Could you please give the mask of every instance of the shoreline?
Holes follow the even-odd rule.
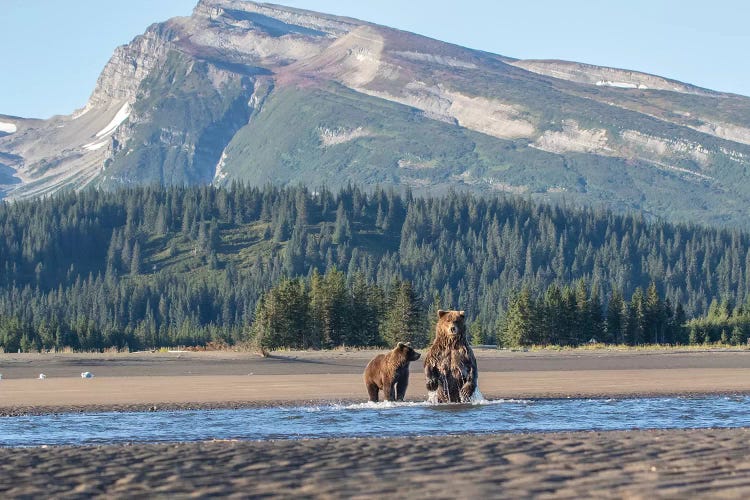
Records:
[[[222,409],[280,406],[302,406],[364,402],[368,400],[361,374],[366,364],[378,351],[283,351],[266,358],[249,353],[225,352],[82,354],[0,354],[0,416],[85,412]],[[640,352],[612,350],[554,351],[517,352],[476,349],[479,372],[479,389],[486,399],[619,398],[750,394],[750,352],[739,350],[676,351],[670,350]],[[406,401],[425,401],[427,396],[420,362],[411,365]],[[80,373],[91,371],[95,378],[81,379]],[[45,373],[47,378],[39,381],[38,373]]]
[[[0,407],[0,419],[25,416],[96,413],[143,413],[159,411],[191,411],[236,410],[279,407],[284,408],[309,407],[337,405],[351,405],[367,402],[362,399],[330,399],[328,400],[275,400],[203,402],[187,402],[183,403],[163,402],[124,404],[37,406]],[[671,393],[667,392],[611,395],[613,394],[575,395],[539,395],[527,397],[500,398],[498,399],[517,400],[580,399],[607,400],[669,398],[697,398],[711,396],[723,397],[742,396],[750,396],[750,390],[742,391],[678,392]],[[405,402],[416,403],[428,401],[425,399],[406,398]],[[484,398],[488,401],[496,401],[497,399]],[[736,427],[725,427],[730,430]],[[459,404],[457,403],[442,403],[446,404]]]

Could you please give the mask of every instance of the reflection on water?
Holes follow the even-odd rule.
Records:
[[[217,439],[233,439],[256,440],[343,437],[394,436],[513,432],[732,427],[750,427],[750,396],[707,396],[689,397],[610,399],[479,400],[467,404],[393,403],[393,402],[229,410],[164,411],[150,412],[67,414],[0,418],[0,446],[25,446],[135,442],[191,441]]]

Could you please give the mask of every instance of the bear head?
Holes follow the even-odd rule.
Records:
[[[465,312],[452,310],[438,310],[438,320],[436,328],[436,339],[444,339],[451,342],[466,342],[466,333]]]
[[[399,355],[409,362],[418,360],[420,358],[420,354],[412,348],[409,342],[405,343],[399,342],[394,350],[397,351]]]

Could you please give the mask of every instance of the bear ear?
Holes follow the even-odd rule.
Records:
[[[407,347],[411,347],[411,342],[407,342],[405,343],[402,344]]]
[[[441,309],[437,311],[438,317],[441,318],[446,314],[449,312]]]
[[[407,345],[402,342],[398,342],[397,344],[397,348],[401,348]]]
[[[459,311],[459,316],[463,318],[465,317],[465,311],[461,310],[463,311]]]

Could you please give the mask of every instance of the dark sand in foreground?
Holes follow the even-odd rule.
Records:
[[[225,496],[245,497],[400,498],[543,498],[750,497],[750,429],[517,434],[376,439],[344,439],[254,442],[224,441],[197,443],[115,445],[94,447],[0,448],[0,497],[148,497]],[[361,371],[375,352],[286,352],[264,359],[248,353],[148,353],[81,355],[0,355],[0,414],[118,409],[233,407],[365,400]],[[503,352],[477,350],[481,390],[487,398],[655,395],[659,394],[750,393],[750,351],[644,351]],[[413,363],[408,399],[423,400],[426,396],[420,362]],[[81,371],[93,371],[94,379],[80,379]],[[35,378],[45,372],[46,380]]]
[[[747,452],[748,430],[692,430],[551,434],[517,434],[386,439],[349,439],[255,442],[217,442],[121,446],[0,449],[0,497],[24,496],[28,498],[68,495],[83,497],[207,497],[212,496],[306,498],[647,498],[747,498],[750,494],[750,457]]]

